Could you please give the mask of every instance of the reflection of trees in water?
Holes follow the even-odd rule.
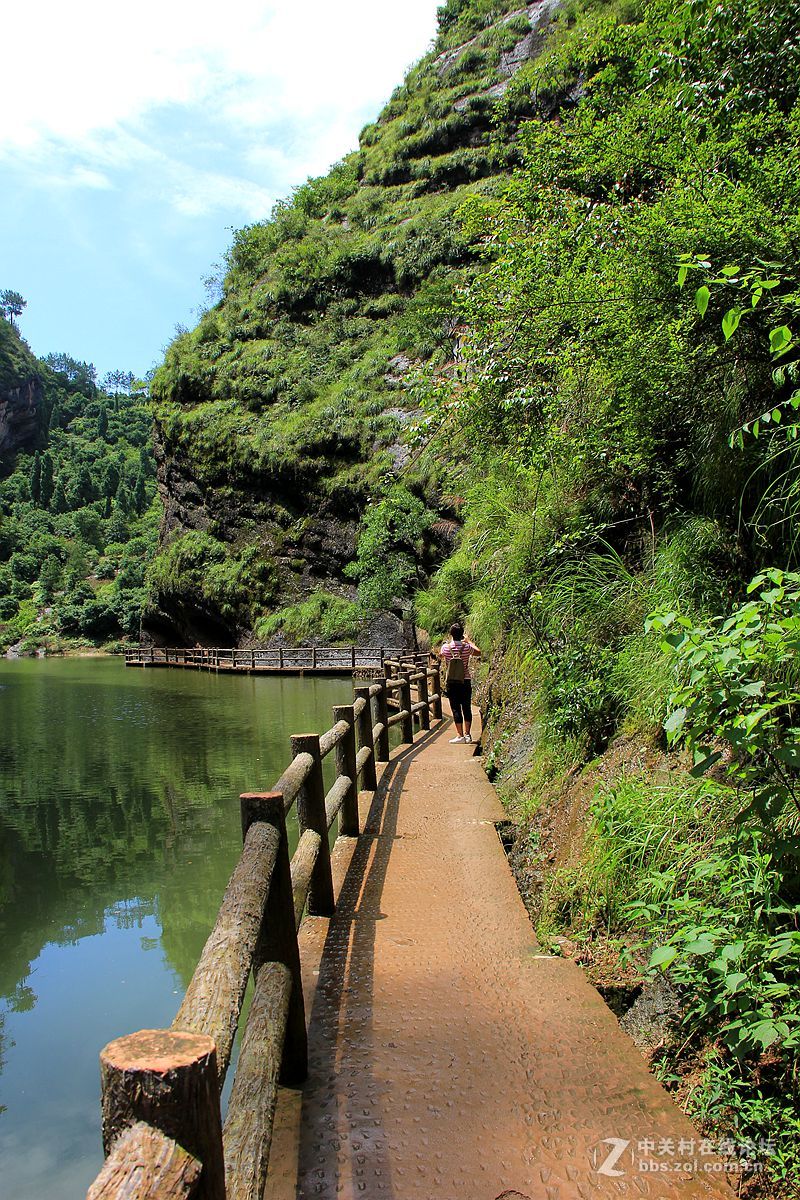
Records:
[[[154,912],[162,923],[164,952],[185,986],[205,941],[240,846],[238,794],[270,784],[287,762],[289,732],[327,726],[331,704],[345,701],[349,693],[349,680],[239,679],[161,672],[131,672],[115,662],[16,663],[0,699],[3,744],[0,748],[0,995],[9,996],[30,973],[30,964],[47,942],[68,943],[103,929],[106,912],[119,927],[130,928]]]

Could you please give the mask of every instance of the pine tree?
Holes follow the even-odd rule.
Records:
[[[136,513],[140,515],[144,512],[147,504],[147,498],[144,478],[141,470],[137,476],[133,492],[133,506]]]
[[[41,458],[40,481],[40,504],[45,509],[49,508],[53,495],[54,490],[53,461],[50,453],[46,451]]]
[[[51,553],[45,560],[41,568],[39,576],[39,583],[44,601],[51,600],[61,584],[62,576],[62,567],[57,557]]]
[[[66,512],[68,508],[66,493],[63,479],[60,475],[57,481],[56,481],[50,508],[53,513],[60,514]]]
[[[101,406],[98,417],[98,437],[104,440],[107,438],[108,432],[108,416],[105,406]]]
[[[129,534],[128,523],[122,510],[118,504],[114,504],[113,509],[108,524],[106,532],[106,540],[107,544],[118,543],[123,543],[128,540]]]
[[[41,499],[41,488],[42,466],[40,452],[36,451],[31,472],[30,487],[31,497],[34,503],[38,505]]]
[[[132,505],[131,495],[129,490],[123,480],[119,485],[116,495],[116,503],[122,513],[129,515],[131,511]]]

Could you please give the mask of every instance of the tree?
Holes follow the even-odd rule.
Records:
[[[106,530],[106,539],[107,545],[127,542],[129,535],[128,524],[124,513],[118,504],[114,504],[111,513]]]
[[[43,356],[42,361],[53,371],[62,376],[65,382],[88,397],[93,396],[97,389],[96,381],[97,373],[94,364],[78,361],[65,352],[54,352]]]
[[[49,508],[53,495],[54,488],[53,465],[53,461],[50,453],[46,451],[42,456],[41,461],[40,484],[40,494],[39,501],[42,507],[46,509]]]
[[[132,499],[134,509],[137,514],[141,515],[144,511],[147,505],[147,500],[145,482],[142,472],[140,471],[137,476],[134,487]]]
[[[104,440],[107,438],[108,432],[108,416],[105,406],[101,406],[98,416],[98,437]]]
[[[53,513],[60,514],[65,513],[68,509],[65,487],[63,479],[60,475],[55,484],[50,508]]]
[[[5,289],[0,294],[0,308],[4,316],[14,325],[14,316],[19,317],[27,304],[20,293],[10,289]]]
[[[94,489],[89,468],[85,464],[80,466],[77,473],[72,481],[68,494],[68,498],[73,509],[77,509],[90,502],[94,499]]]
[[[31,498],[35,504],[39,505],[41,496],[41,474],[42,466],[40,453],[36,450],[31,472],[30,485]]]
[[[131,513],[132,504],[131,493],[123,481],[121,481],[116,492],[116,504],[122,513],[127,516]]]
[[[405,607],[410,600],[409,591],[421,582],[420,561],[424,551],[425,535],[432,525],[433,515],[420,500],[402,486],[397,486],[386,498],[368,508],[362,520],[358,541],[356,559],[347,570],[347,574],[358,582],[359,597],[368,609],[377,610],[390,608],[398,598]]]
[[[60,587],[63,573],[61,563],[54,554],[50,554],[45,560],[39,573],[39,583],[43,599],[47,601],[52,599],[55,593]]]

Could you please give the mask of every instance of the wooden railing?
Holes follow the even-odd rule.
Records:
[[[387,676],[354,688],[354,704],[333,707],[333,726],[321,735],[302,734],[291,736],[291,761],[271,791],[240,796],[244,848],[226,889],[216,922],[170,1030],[142,1031],[113,1040],[101,1053],[102,1126],[106,1163],[88,1192],[88,1200],[170,1200],[194,1196],[209,1200],[261,1200],[267,1176],[278,1084],[300,1084],[307,1073],[307,1042],[297,933],[305,913],[329,917],[335,910],[329,832],[337,816],[339,837],[359,837],[358,792],[377,789],[377,764],[390,761],[389,729],[399,725],[401,743],[413,744],[415,723],[423,731],[442,716],[440,667],[394,660],[386,662]],[[225,1121],[221,1119],[220,1094],[231,1059],[245,990],[252,973],[254,988]],[[293,859],[289,860],[286,817],[296,802],[300,837]],[[333,752],[336,778],[326,793],[321,763]]]
[[[427,658],[395,647],[279,647],[264,649],[202,648],[183,648],[140,646],[123,652],[127,666],[158,667],[171,666],[222,671],[237,670],[252,672],[257,671],[286,671],[291,672],[320,671],[383,670],[387,662],[397,659],[411,665]]]

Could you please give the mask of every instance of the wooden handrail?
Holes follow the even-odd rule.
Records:
[[[230,879],[215,923],[170,1030],[140,1032],[112,1043],[102,1052],[105,1163],[86,1200],[182,1200],[196,1195],[208,1200],[251,1200],[262,1195],[267,1174],[279,1082],[299,1084],[307,1070],[307,1046],[297,934],[305,912],[330,916],[335,909],[328,832],[338,815],[340,837],[359,837],[358,791],[374,792],[378,785],[376,763],[389,761],[389,728],[400,724],[403,742],[414,743],[414,716],[424,729],[441,716],[441,680],[438,666],[415,671],[416,662],[404,656],[383,663],[397,675],[355,687],[354,704],[333,708],[334,724],[322,734],[292,735],[291,760],[271,792],[241,796],[243,850]],[[223,1130],[218,1099],[230,1061],[247,982],[253,976],[254,990]],[[233,666],[241,654],[249,664],[266,651],[166,650],[157,651],[169,663],[200,661],[216,669],[227,653]],[[286,815],[296,801],[300,839],[290,864],[287,850]],[[322,760],[333,751],[337,778],[324,795]],[[388,701],[399,692],[399,710],[388,716]],[[160,661],[154,648],[147,650],[147,662]],[[352,647],[351,661],[362,649]]]
[[[127,648],[124,653],[125,666],[160,667],[173,667],[232,672],[280,671],[302,673],[306,671],[331,671],[354,672],[359,669],[384,672],[384,663],[390,663],[393,671],[398,671],[401,665],[424,666],[428,658],[424,654],[385,647],[341,646],[311,646],[238,649],[211,647],[161,647],[141,646]]]

